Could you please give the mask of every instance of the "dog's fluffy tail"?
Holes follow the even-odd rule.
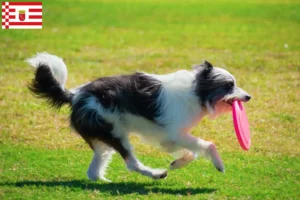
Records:
[[[26,60],[29,64],[36,68],[35,77],[32,81],[28,86],[29,90],[31,90],[37,97],[44,98],[54,107],[59,108],[63,105],[71,102],[74,95],[64,88],[67,78],[67,68],[65,64],[62,59],[54,55],[51,55],[47,53],[39,53],[33,57]]]

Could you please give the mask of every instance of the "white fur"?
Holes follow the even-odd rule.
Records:
[[[157,144],[170,153],[183,150],[186,154],[171,163],[170,169],[174,169],[181,168],[196,158],[198,154],[210,159],[216,168],[220,171],[225,172],[223,164],[214,144],[191,135],[190,131],[204,116],[209,115],[214,117],[221,113],[228,111],[232,107],[223,100],[218,102],[213,109],[209,102],[204,106],[200,105],[198,97],[195,94],[194,82],[196,78],[196,70],[187,71],[181,70],[174,73],[164,75],[146,74],[158,80],[162,83],[162,87],[157,102],[160,111],[159,115],[155,120],[158,124],[150,121],[142,117],[128,113],[121,113],[116,110],[108,109],[101,105],[96,97],[91,97],[86,99],[86,103],[81,110],[83,118],[86,110],[93,109],[106,121],[113,125],[113,129],[112,133],[114,137],[119,139],[126,150],[130,153],[129,157],[125,160],[128,169],[137,172],[155,179],[165,177],[167,170],[157,169],[153,169],[142,164],[134,155],[129,139],[129,134],[133,132],[137,133],[147,140]],[[105,178],[105,170],[113,153],[112,149],[105,144],[95,139],[91,144],[95,152],[87,173],[88,177],[92,180],[103,179],[101,180],[110,181]],[[67,69],[65,64],[62,59],[56,56],[45,53],[40,53],[26,61],[36,68],[41,64],[49,65],[54,76],[63,89],[67,79]],[[228,76],[234,80],[235,88],[234,93],[230,96],[229,94],[226,98],[230,99],[234,97],[241,100],[247,93],[236,86],[235,79],[230,73],[223,69],[219,68],[215,68],[215,75],[229,80]],[[81,97],[81,89],[86,83],[70,90],[75,95],[72,100],[74,105]],[[157,125],[162,123],[163,126]]]
[[[128,137],[130,132],[136,132],[143,133],[145,138],[149,139],[152,138],[152,140],[159,140],[159,138],[164,136],[164,132],[161,127],[144,119],[140,117],[135,116],[129,113],[125,114],[118,113],[117,111],[113,112],[109,110],[104,108],[98,101],[96,97],[91,97],[86,100],[86,104],[82,109],[82,117],[84,117],[85,110],[90,110],[92,109],[98,112],[100,116],[108,122],[112,124],[114,128],[112,134],[117,138],[122,138],[122,144],[127,150],[131,152],[131,156],[126,160],[127,168],[132,171],[135,171],[151,178],[156,179],[160,178],[164,174],[166,174],[166,170],[162,169],[153,169],[149,167],[145,166],[134,156],[132,148]],[[107,153],[107,150],[103,150],[102,145],[106,146],[106,145],[96,140],[93,142],[94,152],[94,156],[91,162],[87,173],[90,180],[99,180],[110,181],[104,177],[105,173],[104,172],[106,167],[109,159],[104,157],[102,153]],[[81,98],[79,91],[73,99],[74,103]]]
[[[48,65],[51,69],[51,71],[53,74],[56,80],[59,82],[63,89],[64,89],[66,81],[67,81],[67,68],[65,64],[61,58],[54,55],[51,55],[45,52],[41,53],[37,53],[36,56],[33,57],[26,60],[29,64],[35,68],[36,68],[40,65],[38,64],[44,64]]]
[[[127,167],[130,171],[134,171],[146,176],[150,177],[154,179],[159,179],[164,175],[163,179],[164,178],[166,177],[167,171],[164,169],[153,169],[142,164],[138,159],[133,156],[131,156],[127,161],[126,159]]]
[[[99,140],[94,140],[92,143],[92,145],[94,149],[94,155],[89,167],[87,174],[90,180],[94,180],[94,181],[99,179],[107,182],[111,182],[111,181],[105,178],[105,172],[108,165],[111,159],[113,154],[114,154],[114,150],[102,142],[98,141]]]
[[[155,140],[156,143],[158,139],[164,139],[165,137],[164,135],[165,129],[158,125],[138,116],[134,115],[130,113],[120,113],[117,111],[111,112],[111,110],[105,108],[101,105],[96,97],[92,96],[86,100],[86,105],[81,109],[86,110],[93,109],[98,112],[101,117],[106,121],[112,124],[114,128],[113,131],[114,136],[118,138],[126,136],[126,137],[131,133],[137,133],[146,138],[151,140],[151,141]],[[74,103],[81,98],[80,92],[75,95],[73,99]],[[85,115],[83,113],[82,117]]]
[[[168,138],[173,140],[177,138],[179,133],[183,132],[187,132],[200,121],[202,117],[206,114],[199,104],[199,100],[198,99],[193,92],[193,88],[192,86],[195,79],[195,73],[185,70],[181,70],[174,73],[169,74],[165,75],[156,75],[152,74],[151,76],[161,81],[163,85],[163,88],[161,92],[157,101],[159,102],[160,106],[161,115],[156,119],[159,123],[167,125],[167,130],[169,134]]]
[[[129,141],[129,133],[135,132],[144,138],[149,142],[159,144],[164,148],[166,143],[169,143],[169,152],[172,152],[185,149],[189,149],[192,156],[185,155],[177,160],[177,164],[171,168],[173,169],[182,167],[196,158],[198,153],[210,159],[218,170],[224,172],[224,167],[214,145],[211,143],[195,137],[189,134],[190,129],[197,124],[206,113],[200,106],[197,98],[193,93],[192,84],[196,74],[183,70],[181,71],[167,75],[150,75],[162,82],[163,88],[159,97],[157,100],[160,104],[161,115],[156,120],[166,126],[162,127],[143,118],[129,113],[120,113],[117,111],[111,112],[111,109],[105,109],[99,102],[96,97],[92,97],[88,98],[87,102],[83,109],[95,109],[103,119],[113,125],[113,135],[118,138],[122,138],[122,143],[126,149],[130,151],[132,155],[126,162],[129,170],[132,170],[153,178],[158,178],[167,171],[161,169],[153,169],[142,164],[133,154],[131,145]],[[81,98],[79,91],[73,99],[74,102]],[[99,171],[98,166],[94,167],[95,157],[91,163],[90,168],[94,168]],[[94,175],[89,175],[90,179],[94,180]],[[88,175],[90,170],[89,168]]]

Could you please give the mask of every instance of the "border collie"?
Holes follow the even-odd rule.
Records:
[[[153,141],[168,153],[181,151],[185,153],[170,164],[170,169],[177,169],[186,165],[201,155],[211,160],[217,170],[224,172],[225,168],[214,144],[189,134],[191,130],[205,115],[214,118],[220,114],[231,110],[233,100],[247,102],[251,98],[249,94],[237,86],[234,76],[225,70],[220,68],[214,67],[207,61],[194,67],[190,70],[181,70],[173,73],[162,75],[142,73],[136,73],[118,76],[102,77],[73,89],[69,90],[65,88],[67,77],[67,67],[61,58],[47,53],[40,53],[26,61],[36,69],[35,77],[28,87],[36,96],[46,99],[53,107],[59,108],[65,104],[70,105],[71,112],[70,117],[71,126],[89,145],[94,152],[93,157],[87,172],[89,179],[109,181],[105,176],[105,171],[114,152],[118,152],[124,160],[129,170],[134,171],[154,179],[161,179],[167,177],[167,169],[154,169],[144,165],[134,154],[129,138],[131,132],[137,133],[148,141]]]

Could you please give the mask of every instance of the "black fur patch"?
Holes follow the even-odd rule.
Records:
[[[112,147],[121,154],[121,155],[125,160],[129,156],[129,152],[125,149],[121,142],[121,138],[117,138],[112,135],[113,125],[105,121],[99,114],[95,108],[89,108],[86,106],[90,100],[94,100],[98,103],[100,103],[93,94],[90,94],[86,92],[82,92],[75,100],[72,105],[72,109],[70,117],[70,121],[72,126],[85,140],[93,149],[91,142],[92,140],[97,139],[103,142]]]
[[[100,78],[85,86],[80,91],[85,91],[96,96],[103,107],[112,111],[116,110],[122,113],[129,112],[135,115],[141,116],[149,120],[154,121],[159,114],[158,106],[156,102],[160,92],[161,86],[161,82],[142,73],[136,73],[131,75],[116,76],[112,77],[106,77]]]
[[[203,107],[207,101],[211,104],[210,105],[214,106],[216,102],[223,98],[225,96],[233,92],[234,85],[233,80],[233,79],[215,71],[216,70],[212,67],[207,67],[207,65],[203,65],[202,67],[200,66],[196,69],[198,70],[194,84],[195,84],[195,93],[198,97]]]
[[[37,69],[35,73],[35,77],[32,81],[28,86],[29,90],[33,92],[36,96],[40,98],[44,98],[50,103],[52,107],[60,108],[63,104],[70,103],[73,96],[74,95],[65,90],[64,91],[58,81],[54,78],[49,67],[48,66],[44,64],[40,64]]]
[[[209,62],[205,60],[204,63],[202,63],[198,65],[193,66],[193,69],[195,69],[198,70],[196,69],[200,70],[207,69],[205,70],[212,69],[213,68],[212,64]]]

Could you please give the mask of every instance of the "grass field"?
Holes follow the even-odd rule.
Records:
[[[160,1],[156,0],[128,1],[121,0],[105,1],[66,1],[51,0],[43,2],[43,30],[0,30],[0,199],[247,199],[300,199],[300,106],[300,1],[221,1]],[[139,71],[145,71],[151,73],[166,73],[181,69],[189,69],[191,65],[200,63],[205,59],[217,66],[227,69],[236,77],[238,84],[252,95],[252,99],[246,106],[252,133],[252,145],[249,152],[242,151],[236,140],[230,114],[213,121],[205,119],[193,130],[193,134],[216,143],[226,168],[226,174],[218,173],[208,161],[200,159],[182,169],[170,172],[166,180],[154,181],[137,174],[128,172],[120,157],[115,155],[107,176],[114,183],[90,182],[85,175],[92,153],[86,144],[68,126],[68,106],[59,111],[48,108],[47,103],[33,97],[25,86],[33,77],[33,70],[23,61],[41,50],[61,56],[66,62],[69,72],[67,87],[70,88],[97,77]],[[154,167],[167,168],[172,160],[171,157],[150,146],[142,145],[137,137],[132,138],[139,158],[147,165]]]

